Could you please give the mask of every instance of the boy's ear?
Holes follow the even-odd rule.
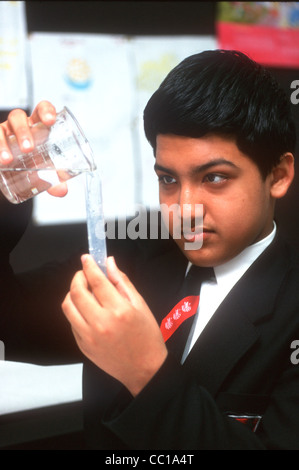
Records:
[[[293,180],[294,176],[294,156],[290,153],[285,153],[281,158],[279,164],[272,169],[270,176],[270,180],[271,188],[270,187],[271,196],[276,199],[283,197],[287,192]]]

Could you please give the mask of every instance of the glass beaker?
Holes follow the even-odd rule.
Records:
[[[0,190],[11,203],[21,203],[36,195],[72,178],[84,172],[90,172],[96,169],[92,150],[89,143],[76,119],[67,107],[57,114],[55,123],[50,127],[40,123],[33,125],[31,129],[35,144],[34,149],[28,153],[22,153],[19,147],[15,136],[9,136],[8,143],[14,160],[8,165],[0,165]]]

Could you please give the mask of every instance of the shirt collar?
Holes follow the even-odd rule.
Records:
[[[273,229],[271,233],[267,236],[254,244],[247,247],[242,252],[232,259],[225,263],[214,268],[215,275],[217,283],[223,285],[228,283],[232,284],[236,283],[252,264],[270,244],[273,240],[275,236],[276,232],[276,225],[273,220]]]

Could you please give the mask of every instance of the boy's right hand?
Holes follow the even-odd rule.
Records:
[[[51,126],[56,121],[56,111],[54,106],[48,101],[41,101],[35,108],[31,116],[27,116],[24,110],[20,109],[15,109],[10,112],[7,120],[0,125],[0,164],[5,165],[9,165],[13,158],[8,145],[8,137],[11,135],[15,135],[20,149],[23,153],[28,153],[34,149],[34,142],[30,127],[36,123],[41,122],[47,126]],[[66,183],[62,183],[47,191],[52,195],[58,197],[62,197],[66,195],[67,191],[67,187]]]
[[[56,116],[56,111],[54,106],[48,101],[41,101],[35,108],[31,116],[28,117],[26,113],[21,109],[15,109],[10,112],[7,120],[0,125],[0,164],[7,164],[13,159],[9,149],[7,138],[11,135],[15,135],[17,139],[21,151],[26,153],[32,151],[34,144],[30,127],[37,122],[43,122],[45,125],[50,126],[55,122]]]

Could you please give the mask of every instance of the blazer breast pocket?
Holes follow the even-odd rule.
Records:
[[[256,431],[264,414],[269,402],[269,397],[262,395],[241,394],[235,393],[228,393],[220,393],[216,400],[218,406],[222,412],[224,414],[229,418],[238,421],[242,423],[254,432]]]

